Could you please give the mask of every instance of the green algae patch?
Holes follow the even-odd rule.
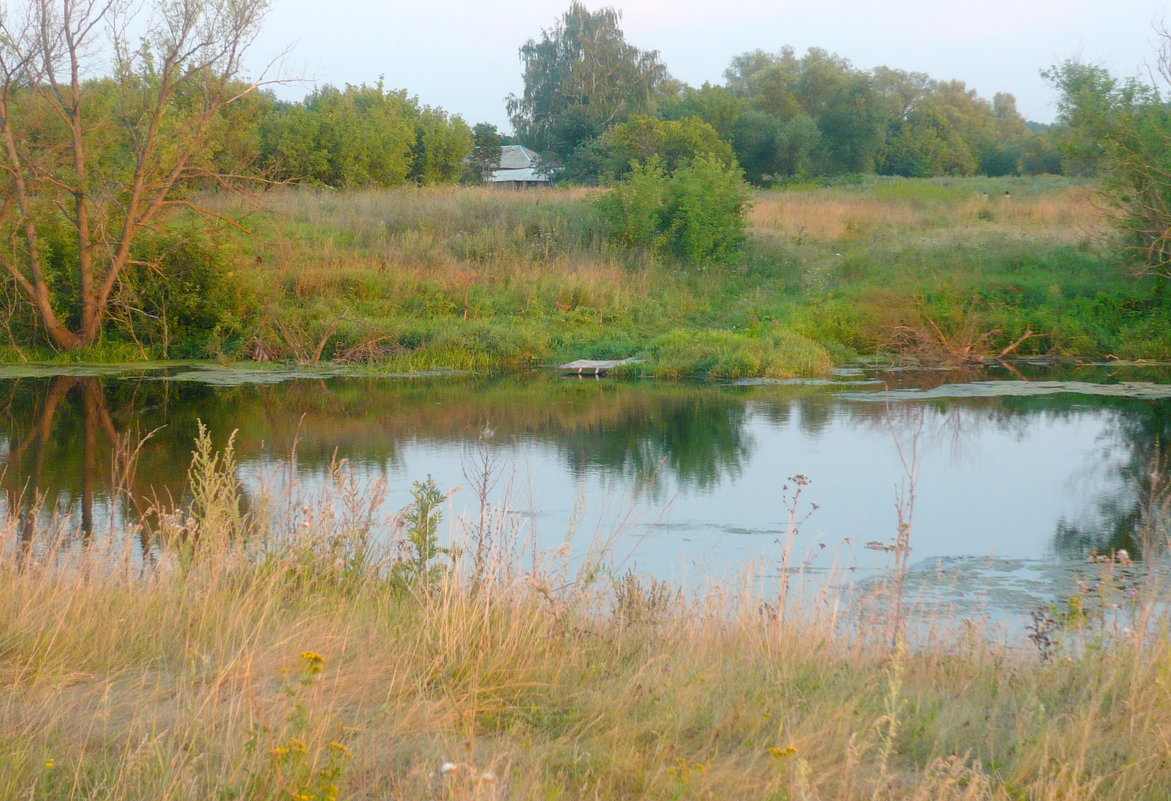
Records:
[[[274,384],[297,379],[322,379],[353,376],[355,372],[344,370],[322,370],[231,368],[208,368],[189,370],[169,375],[151,377],[157,380],[175,382],[190,382],[216,386],[238,386],[252,384]]]
[[[1097,383],[1078,381],[981,381],[972,383],[947,384],[927,389],[900,389],[878,392],[862,392],[842,393],[841,397],[857,401],[880,402],[962,398],[1024,397],[1065,393],[1087,395],[1141,399],[1162,399],[1171,398],[1171,385],[1148,382],[1126,381],[1115,383]]]
[[[191,366],[189,362],[159,361],[101,364],[79,363],[34,363],[6,364],[0,365],[0,380],[9,380],[29,378],[75,377],[99,377],[110,376],[127,377],[139,374],[147,374]]]

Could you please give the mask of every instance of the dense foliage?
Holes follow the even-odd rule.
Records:
[[[749,199],[749,190],[742,180],[738,169],[710,154],[704,154],[670,169],[656,155],[644,163],[636,162],[629,176],[599,198],[597,205],[614,238],[628,246],[656,253],[668,254],[685,263],[701,267],[711,264],[728,264],[741,258],[746,237],[745,214]]]
[[[465,161],[474,149],[472,129],[459,117],[449,115],[441,109],[423,106],[404,90],[387,91],[380,80],[375,86],[347,85],[343,91],[328,85],[315,90],[302,101],[292,103],[271,101],[260,122],[260,165],[270,177],[283,180],[304,180],[337,188],[392,187],[411,181],[428,185],[456,183],[464,173]]]
[[[1061,92],[1059,108],[1065,127],[1062,143],[1070,162],[1080,170],[1100,175],[1102,190],[1109,204],[1117,208],[1124,248],[1135,261],[1164,274],[1171,274],[1171,148],[1171,112],[1159,87],[1134,78],[1119,80],[1102,67],[1067,61],[1045,73]],[[1171,53],[1165,44],[1161,59],[1165,77],[1171,64]]]
[[[240,81],[243,57],[266,8],[261,0],[191,0],[181,3],[120,4],[62,0],[7,4],[0,12],[0,180],[4,199],[0,206],[0,267],[11,293],[20,297],[47,342],[60,349],[84,348],[95,343],[109,315],[111,302],[127,271],[140,263],[141,241],[164,224],[169,210],[180,208],[205,213],[191,198],[201,187],[235,187],[244,171],[231,162],[249,148],[247,137],[231,125],[246,118],[232,109],[256,87]],[[86,79],[103,50],[113,60],[111,76]],[[143,39],[131,46],[125,32],[142,28]]]
[[[521,96],[509,96],[508,107],[516,133],[523,143],[562,162],[569,160],[578,148],[634,114],[650,111],[655,93],[668,74],[655,51],[643,51],[627,43],[618,24],[620,13],[608,7],[593,13],[575,0],[552,30],[543,31],[540,41],[530,40],[519,50],[524,68],[525,88]]]
[[[938,81],[924,74],[883,67],[862,71],[842,57],[814,47],[800,57],[788,46],[774,54],[756,50],[735,57],[725,74],[726,85],[694,88],[669,78],[655,51],[643,51],[625,42],[616,10],[588,11],[576,1],[551,30],[521,47],[525,86],[524,95],[508,100],[519,141],[543,154],[549,168],[562,179],[590,183],[627,170],[633,149],[643,161],[652,150],[670,163],[676,142],[631,141],[631,135],[653,129],[650,119],[685,126],[705,122],[739,163],[749,181],[759,185],[814,176],[877,174],[912,177],[1033,174],[1062,171],[1048,131],[1031,129],[1018,112],[1011,94],[999,93],[989,102],[960,81]],[[697,128],[687,129],[694,149]],[[636,130],[613,133],[633,124]]]

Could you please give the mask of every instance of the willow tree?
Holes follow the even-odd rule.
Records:
[[[216,156],[226,134],[222,112],[254,90],[258,84],[242,81],[244,53],[253,41],[266,6],[265,0],[160,0],[150,8],[120,0],[27,0],[0,6],[0,176],[5,197],[0,202],[0,262],[22,297],[32,305],[49,341],[63,350],[91,345],[99,334],[121,276],[136,262],[136,243],[159,226],[168,211],[180,206],[208,215],[193,199],[195,189],[232,184],[236,177]]]

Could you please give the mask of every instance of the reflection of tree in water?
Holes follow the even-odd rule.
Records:
[[[837,411],[861,424],[904,433],[915,418],[911,411],[925,406],[929,410],[923,436],[950,439],[953,456],[962,453],[970,436],[991,428],[1021,439],[1040,423],[1065,422],[1087,413],[1110,422],[1092,468],[1095,473],[1107,472],[1110,486],[1091,501],[1091,513],[1086,520],[1061,519],[1056,525],[1053,540],[1055,551],[1068,559],[1085,559],[1093,549],[1103,554],[1125,548],[1132,556],[1144,552],[1143,531],[1148,522],[1148,506],[1168,485],[1167,455],[1171,454],[1171,400],[1132,398],[1104,395],[1089,399],[1084,395],[1071,392],[1028,396],[952,397],[922,401],[902,400],[885,405],[877,403],[845,403]],[[1102,370],[1090,375],[1078,375],[1079,380],[1117,381],[1118,371]],[[1014,470],[1014,465],[1005,465],[1004,470]]]
[[[49,379],[21,379],[0,383],[4,409],[0,416],[4,487],[12,510],[30,507],[34,502],[77,515],[88,533],[103,514],[137,521],[153,503],[182,503],[186,497],[187,469],[200,421],[208,427],[218,448],[236,431],[237,456],[242,464],[290,456],[295,444],[301,474],[325,471],[336,454],[380,472],[398,461],[401,442],[459,443],[473,439],[487,422],[498,430],[498,442],[522,438],[544,443],[562,453],[572,472],[597,469],[632,478],[645,490],[657,489],[664,475],[673,475],[683,485],[706,487],[739,472],[751,445],[744,431],[746,393],[702,387],[602,384],[580,386],[562,382],[476,381],[299,380],[270,385],[218,386],[145,377],[115,378],[60,376]],[[134,451],[133,472],[118,463],[118,455]]]
[[[1094,503],[1095,519],[1088,522],[1059,521],[1054,538],[1056,551],[1069,557],[1084,558],[1093,550],[1106,554],[1124,548],[1133,556],[1141,556],[1147,545],[1166,543],[1166,520],[1148,521],[1148,505],[1166,491],[1168,479],[1167,458],[1171,451],[1171,401],[1116,398],[1103,398],[1101,404],[1117,410],[1109,439],[1113,446],[1102,454],[1102,461],[1111,466],[1114,487],[1100,495]],[[1151,524],[1163,527],[1161,535],[1149,530]]]
[[[97,526],[141,520],[144,510],[158,502],[181,501],[185,490],[187,460],[193,439],[181,421],[175,426],[167,423],[175,393],[167,384],[109,380],[91,376],[58,376],[48,379],[21,379],[5,383],[1,436],[6,443],[2,484],[10,514],[19,515],[22,538],[27,541],[38,518],[69,515],[78,520],[81,534],[88,539]]]
[[[532,442],[556,451],[574,476],[591,471],[634,483],[637,491],[654,495],[674,486],[704,490],[741,474],[753,453],[750,417],[781,427],[796,425],[808,436],[820,436],[834,420],[896,433],[917,418],[908,412],[925,404],[905,401],[888,405],[839,399],[837,388],[790,387],[740,388],[612,382],[568,382],[520,379],[516,377],[427,380],[298,380],[275,384],[223,386],[142,378],[63,377],[0,382],[0,458],[4,463],[3,484],[11,509],[40,495],[48,506],[68,506],[88,531],[110,506],[131,519],[154,498],[182,502],[198,420],[206,423],[219,447],[234,430],[241,464],[287,457],[297,442],[298,467],[303,474],[324,471],[335,454],[379,472],[402,461],[403,442],[447,446],[473,441],[486,424],[496,430],[495,443]],[[1036,423],[1106,413],[1115,428],[1101,460],[1120,490],[1101,495],[1092,521],[1059,524],[1055,544],[1060,552],[1083,556],[1091,548],[1141,550],[1133,537],[1150,484],[1147,467],[1171,437],[1171,402],[1062,394],[1024,397],[965,397],[927,401],[927,436],[951,438],[953,454],[990,428],[1023,438]],[[137,470],[124,476],[124,492],[112,494],[117,452],[153,431],[137,457]]]
[[[751,440],[743,425],[748,413],[744,399],[737,395],[704,392],[667,398],[603,427],[568,431],[554,439],[554,443],[566,460],[572,474],[578,476],[597,470],[612,472],[632,480],[638,492],[655,496],[664,489],[664,477],[673,477],[679,486],[703,489],[737,476],[751,452]]]
[[[27,543],[35,523],[38,510],[48,514],[79,513],[81,533],[88,538],[94,531],[95,509],[109,508],[115,474],[126,487],[135,480],[130,453],[113,422],[99,380],[93,377],[60,376],[50,381],[16,381],[9,385],[5,407],[7,448],[2,483],[9,513],[19,515],[22,541]]]

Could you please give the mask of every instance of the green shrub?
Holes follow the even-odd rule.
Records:
[[[597,205],[612,238],[631,249],[643,249],[654,252],[660,250],[664,242],[664,209],[666,198],[668,176],[659,159],[655,157],[644,164],[634,164],[630,173],[625,179],[614,184],[612,190],[599,198]]]
[[[114,333],[125,333],[165,357],[200,357],[208,355],[208,346],[213,332],[235,327],[235,312],[242,314],[240,294],[228,269],[224,252],[205,236],[182,229],[162,232],[144,241],[136,256],[137,263],[123,274],[120,290],[112,306],[115,310]]]
[[[673,173],[667,185],[667,195],[664,213],[669,251],[679,259],[698,265],[731,263],[742,258],[746,236],[745,216],[751,194],[738,169],[728,167],[714,156],[702,155]]]
[[[728,166],[715,156],[704,154],[668,173],[656,156],[644,164],[636,164],[627,178],[616,183],[611,190],[597,201],[599,211],[612,238],[629,248],[668,254],[683,262],[702,267],[712,264],[729,264],[742,260],[746,238],[746,213],[751,193],[739,169]]]

